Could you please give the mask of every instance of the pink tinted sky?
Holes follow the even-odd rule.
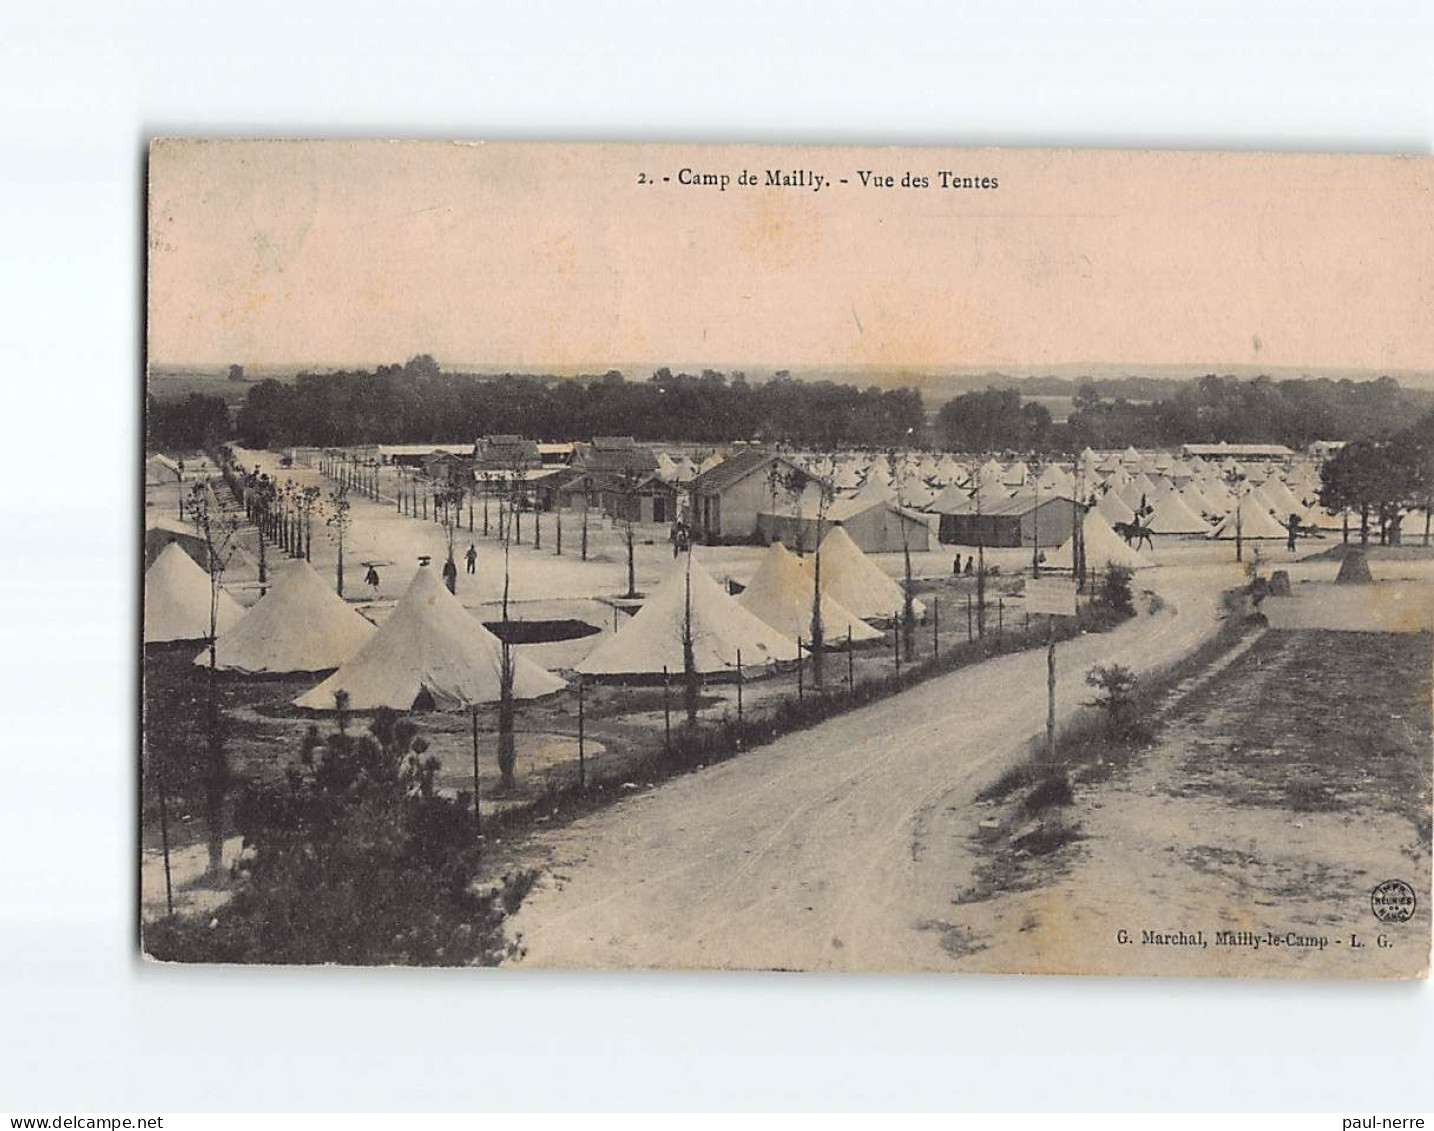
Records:
[[[560,370],[633,362],[913,368],[1174,363],[1383,370],[1434,370],[1434,162],[1426,158],[1067,151],[642,146],[456,145],[433,143],[157,142],[150,155],[149,343],[151,363],[370,364],[430,352],[442,361]],[[713,173],[813,170],[829,180],[826,188],[680,187],[682,168]],[[999,178],[998,190],[942,190],[934,184],[939,170]],[[858,171],[931,177],[932,188],[862,188]]]

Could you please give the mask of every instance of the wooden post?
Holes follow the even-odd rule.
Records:
[[[854,662],[852,629],[849,624],[847,632],[847,671],[848,693],[850,699],[854,694]]]
[[[162,774],[156,772],[155,776],[159,805],[160,825],[164,870],[167,915],[172,917],[174,913],[173,904],[168,812],[164,783]],[[151,754],[151,768],[154,764],[154,758]]]
[[[475,835],[481,838],[482,832],[480,801],[479,763],[478,712],[476,705],[471,708],[472,734],[472,750],[474,794],[474,821]]]
[[[1003,638],[1003,598],[998,598],[998,639]]]
[[[933,655],[939,656],[940,646],[940,639],[939,632],[940,628],[939,607],[939,598],[933,598]]]
[[[1047,657],[1048,681],[1047,747],[1048,761],[1054,766],[1056,754],[1056,690],[1055,617],[1048,617],[1048,642]]]
[[[579,769],[579,782],[580,790],[585,790],[585,744],[584,681],[580,675],[578,681],[578,747]]]
[[[968,633],[968,642],[974,639],[973,624],[973,615],[972,596],[968,591],[966,605],[966,614]]]
[[[803,641],[801,636],[798,636],[797,641],[798,648],[797,665],[797,675],[798,697],[800,703],[804,697],[804,678],[802,654],[802,647]]]
[[[737,714],[739,725],[743,722],[743,671],[742,664],[741,649],[737,648],[736,655],[737,695]]]
[[[898,610],[893,619],[893,652],[895,667],[895,674],[899,676],[901,668],[900,643],[900,632],[901,610]]]
[[[668,667],[663,665],[663,698],[664,720],[664,752],[670,755],[671,749],[671,721],[669,676]]]

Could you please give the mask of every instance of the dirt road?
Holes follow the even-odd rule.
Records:
[[[1022,757],[1030,738],[1044,727],[1046,692],[1044,651],[1005,657],[937,679],[880,703],[637,796],[534,841],[532,862],[550,869],[514,921],[527,947],[527,964],[552,966],[693,967],[894,970],[950,969],[955,961],[942,947],[939,926],[952,913],[951,892],[964,882],[938,847],[951,814]],[[1236,566],[1174,566],[1147,580],[1167,602],[1162,611],[1140,617],[1113,633],[1072,640],[1058,648],[1058,703],[1064,715],[1088,697],[1083,675],[1092,664],[1117,660],[1142,672],[1187,654],[1216,629],[1220,592],[1240,582]]]

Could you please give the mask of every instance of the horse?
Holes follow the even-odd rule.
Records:
[[[1139,550],[1142,544],[1153,549],[1153,540],[1149,526],[1143,525],[1138,519],[1132,523],[1118,522],[1113,525],[1113,530],[1126,541],[1127,545]]]

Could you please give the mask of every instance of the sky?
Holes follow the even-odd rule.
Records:
[[[150,151],[148,348],[150,364],[370,365],[430,352],[442,362],[561,372],[632,363],[885,368],[1196,365],[1383,371],[1434,370],[1434,158],[1046,150],[463,144],[423,142],[159,142]],[[996,188],[940,188],[939,171],[996,180]],[[683,184],[684,171],[730,177],[727,185]],[[804,184],[767,185],[767,170],[806,175]],[[862,170],[896,183],[863,185]],[[929,187],[902,186],[908,172]],[[736,183],[744,169],[759,183]]]

